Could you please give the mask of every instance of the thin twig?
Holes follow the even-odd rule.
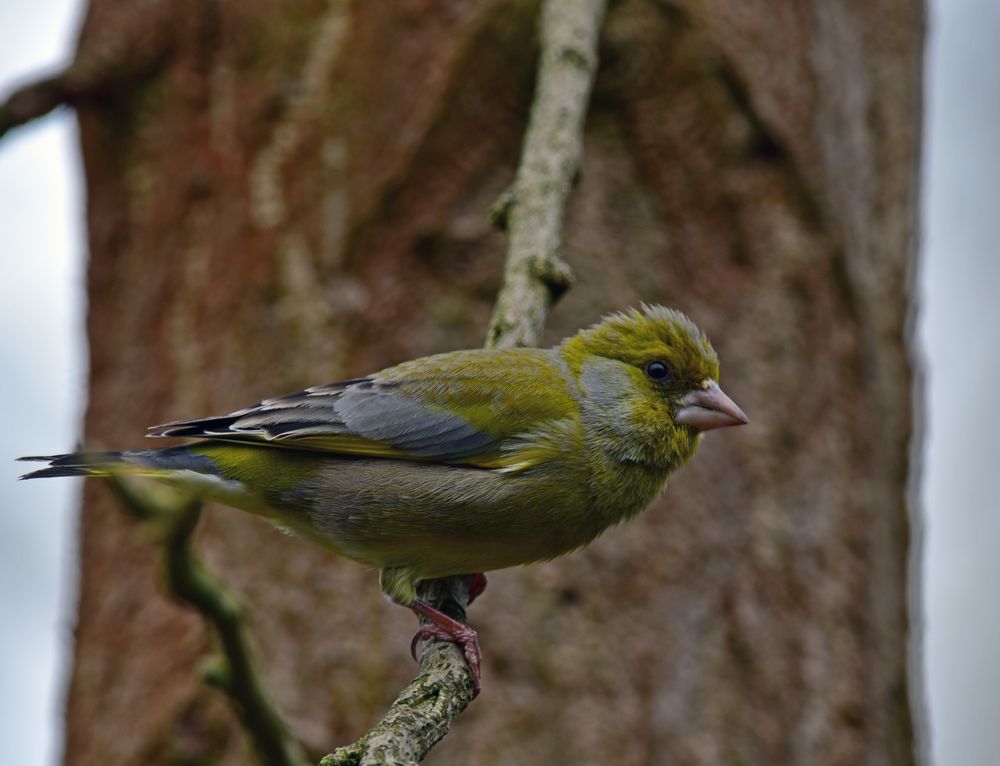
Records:
[[[74,61],[61,71],[28,83],[10,93],[0,105],[0,140],[11,130],[43,116],[61,106],[77,106],[86,101],[106,97],[116,92],[126,93],[134,91],[136,85],[155,74],[168,55],[176,26],[170,23],[173,4],[164,0],[153,0],[144,4],[141,14],[137,13],[126,3],[122,12],[105,16],[97,34],[86,35]]]
[[[0,106],[0,139],[12,128],[25,124],[34,119],[43,116],[58,107],[71,102],[79,90],[68,70],[59,74],[41,79],[15,90]]]
[[[541,20],[541,48],[537,86],[515,184],[495,205],[490,218],[510,233],[504,276],[485,344],[487,348],[538,345],[547,312],[572,282],[571,272],[560,256],[566,202],[580,168],[584,121],[597,62],[597,43],[607,0],[545,0]],[[425,643],[418,675],[398,697],[380,723],[359,740],[322,759],[321,766],[407,766],[418,763],[447,732],[451,724],[472,700],[472,678],[462,654],[454,645],[433,640]],[[420,596],[442,611],[464,621],[469,598],[468,579],[464,575],[421,583]]]
[[[306,761],[300,746],[292,736],[256,671],[245,623],[243,606],[193,553],[192,538],[200,518],[202,505],[201,499],[146,484],[134,484],[126,477],[112,474],[108,478],[129,511],[139,519],[151,524],[163,533],[165,579],[169,591],[178,599],[200,612],[214,627],[221,643],[222,656],[205,676],[207,681],[228,695],[253,741],[261,761],[268,766],[305,766]]]

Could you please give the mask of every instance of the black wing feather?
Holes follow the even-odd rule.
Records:
[[[152,427],[150,436],[171,436],[266,442],[287,447],[307,446],[309,437],[357,437],[378,444],[385,445],[420,458],[452,461],[497,450],[497,437],[479,430],[464,418],[404,393],[397,381],[384,381],[368,377],[321,386],[265,400],[254,406],[222,416],[170,423]]]

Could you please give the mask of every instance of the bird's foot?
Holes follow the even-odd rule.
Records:
[[[468,581],[468,592],[469,590],[468,604],[471,605],[475,599],[483,593],[487,586],[487,576],[483,573],[475,573],[467,575]]]
[[[470,627],[437,610],[425,601],[417,600],[410,607],[416,614],[431,621],[420,625],[411,642],[411,655],[417,660],[416,650],[417,644],[423,640],[434,638],[456,644],[461,650],[469,668],[473,683],[473,697],[478,696],[481,686],[480,680],[482,659],[476,631]]]

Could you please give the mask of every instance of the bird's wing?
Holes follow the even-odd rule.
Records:
[[[525,470],[550,460],[574,446],[573,441],[579,437],[579,407],[566,372],[552,352],[530,349],[499,351],[463,351],[415,360],[367,377],[330,384],[263,401],[254,406],[222,416],[169,423],[151,428],[150,436],[173,436],[242,441],[287,448],[316,450],[349,455],[399,458],[516,471]]]

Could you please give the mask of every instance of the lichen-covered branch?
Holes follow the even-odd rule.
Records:
[[[424,644],[420,657],[420,673],[400,694],[381,721],[359,740],[323,758],[319,766],[406,766],[420,762],[430,750],[448,731],[453,720],[466,708],[473,698],[473,687],[468,667],[460,651],[452,644],[429,640]],[[420,596],[451,616],[464,621],[469,594],[467,577],[452,577],[421,583]]]
[[[502,287],[498,295],[486,342],[487,347],[537,346],[548,310],[573,281],[571,271],[561,256],[566,202],[580,168],[584,122],[597,63],[597,46],[606,0],[547,0],[542,9],[539,74],[521,158],[512,190],[494,208],[494,222],[508,230],[509,242]]]
[[[199,499],[177,493],[168,488],[133,484],[128,478],[111,475],[111,482],[128,510],[139,519],[152,525],[162,532],[165,578],[168,589],[176,598],[194,608],[215,628],[222,648],[222,656],[205,674],[206,681],[225,692],[230,698],[254,744],[261,761],[268,766],[305,766],[306,760],[299,745],[291,736],[278,710],[271,700],[255,668],[241,604],[201,562],[193,552],[192,537],[200,519],[202,504]]]
[[[451,660],[452,646],[434,641],[425,651],[421,659],[421,672],[399,695],[382,721],[355,743],[339,749],[321,760],[320,766],[361,766],[365,764],[384,764],[388,766],[401,766],[419,763],[430,749],[447,733],[451,723],[471,701],[472,696],[467,669]],[[466,694],[452,694],[447,691],[467,687]]]
[[[501,198],[490,213],[495,224],[508,231],[509,243],[503,280],[485,343],[486,347],[537,346],[548,310],[572,282],[572,274],[561,256],[566,201],[579,172],[584,121],[597,62],[597,46],[606,0],[545,0],[542,11],[540,63],[535,94],[514,187]],[[452,722],[473,699],[471,676],[461,652],[452,644],[428,641],[421,655],[420,673],[398,697],[380,723],[359,740],[322,759],[321,766],[403,766],[418,763],[447,732]],[[464,621],[469,598],[468,577],[453,577],[422,583],[420,596],[440,610]]]

